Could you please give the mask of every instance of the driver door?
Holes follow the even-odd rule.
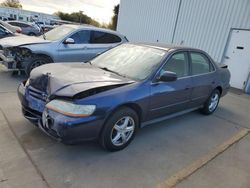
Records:
[[[177,81],[162,82],[164,81],[156,81],[151,84],[150,110],[149,113],[148,120],[153,120],[151,119],[159,118],[166,115],[187,109],[189,102],[191,98],[191,88],[192,80],[190,76],[188,53],[186,52],[178,52],[173,54],[163,67],[158,73],[157,77],[161,76],[164,71],[169,71],[173,72],[177,74]]]
[[[62,62],[83,62],[89,60],[91,56],[91,49],[87,47],[89,47],[91,32],[90,30],[82,30],[73,34],[69,37],[67,38],[71,38],[75,41],[74,42],[73,44],[66,44],[63,42],[60,44],[58,54],[59,60],[57,61]]]

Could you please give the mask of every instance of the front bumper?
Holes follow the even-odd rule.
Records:
[[[55,139],[64,143],[71,143],[90,140],[94,140],[98,138],[100,132],[104,121],[96,116],[82,117],[70,117],[50,110],[45,108],[45,102],[41,101],[37,99],[32,99],[32,96],[29,95],[29,91],[25,88],[23,83],[18,86],[18,96],[21,102],[22,106],[22,112],[25,118],[27,119],[37,126],[45,133],[51,137]],[[34,109],[35,106],[40,106],[43,108]],[[39,105],[30,104],[35,102]]]
[[[13,59],[15,58],[10,58],[6,57],[3,53],[3,51],[0,51],[0,63],[4,65],[6,68],[11,69],[15,69],[19,68],[17,66],[17,62]]]

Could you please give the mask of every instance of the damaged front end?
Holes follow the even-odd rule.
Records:
[[[85,98],[91,96],[96,95],[96,94],[104,92],[110,90],[120,87],[130,84],[128,83],[122,83],[124,84],[119,84],[111,85],[103,86],[90,89],[79,93],[73,96],[73,99],[77,99],[76,100]]]
[[[93,112],[98,111],[96,103],[86,104],[79,103],[80,100],[110,90],[130,84],[132,82],[117,84],[119,83],[108,85],[104,82],[97,87],[93,88],[94,83],[90,84],[93,86],[87,89],[77,93],[71,92],[75,89],[68,89],[77,85],[78,89],[87,83],[73,83],[65,86],[61,85],[60,89],[54,90],[56,84],[51,75],[47,73],[28,80],[21,83],[18,89],[18,95],[22,105],[22,112],[24,117],[40,128],[44,132],[48,135],[57,140],[66,143],[84,140],[90,140],[95,139],[98,135],[104,120],[100,116],[100,114]],[[64,109],[68,106],[69,107],[76,106],[72,109]],[[67,95],[60,95],[60,91],[65,94]],[[81,110],[81,113],[74,110]],[[80,114],[83,112],[84,110],[84,114]],[[103,112],[101,116],[104,116]]]
[[[0,57],[2,60],[2,64],[3,64],[9,69],[17,69],[21,70],[25,68],[25,66],[23,63],[23,62],[27,62],[31,60],[33,55],[30,49],[23,47],[7,47],[2,49],[2,53],[0,53]]]
[[[65,85],[58,84],[50,73],[46,73],[48,74],[43,74],[38,76],[34,78],[31,78],[24,82],[20,85],[18,90],[18,94],[23,106],[24,110],[28,112],[23,114],[27,119],[32,120],[38,121],[44,111],[46,104],[53,100],[61,100],[72,101],[72,102],[92,96],[96,95],[103,92],[111,90],[133,83],[133,82],[114,83],[106,82],[89,83],[83,82],[76,82],[71,84]]]
[[[35,124],[37,125],[39,120],[40,120],[46,104],[48,100],[48,79],[49,79],[48,75],[42,75],[41,77],[35,80],[29,79],[28,80],[21,83],[18,88],[18,96],[21,102],[22,106],[23,115],[29,120]]]

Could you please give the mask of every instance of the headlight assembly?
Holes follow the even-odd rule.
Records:
[[[30,83],[30,79],[28,79],[25,83],[25,87],[27,87]]]
[[[96,108],[96,106],[94,105],[81,105],[72,103],[72,102],[60,100],[54,99],[56,100],[53,100],[47,104],[46,103],[46,108],[50,109],[51,110],[62,114],[67,116],[78,117],[83,117],[92,115]]]

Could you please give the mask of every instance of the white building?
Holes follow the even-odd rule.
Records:
[[[0,7],[0,19],[13,19],[21,21],[32,21],[34,20],[47,23],[48,25],[53,20],[59,20],[59,18],[58,16],[42,13],[30,11],[19,9],[7,7]]]
[[[131,41],[135,41],[158,42],[178,44],[202,49],[209,53],[217,62],[227,63],[232,74],[231,83],[232,86],[240,89],[246,89],[249,77],[250,65],[250,0],[121,0],[120,7],[117,30],[124,34]]]

